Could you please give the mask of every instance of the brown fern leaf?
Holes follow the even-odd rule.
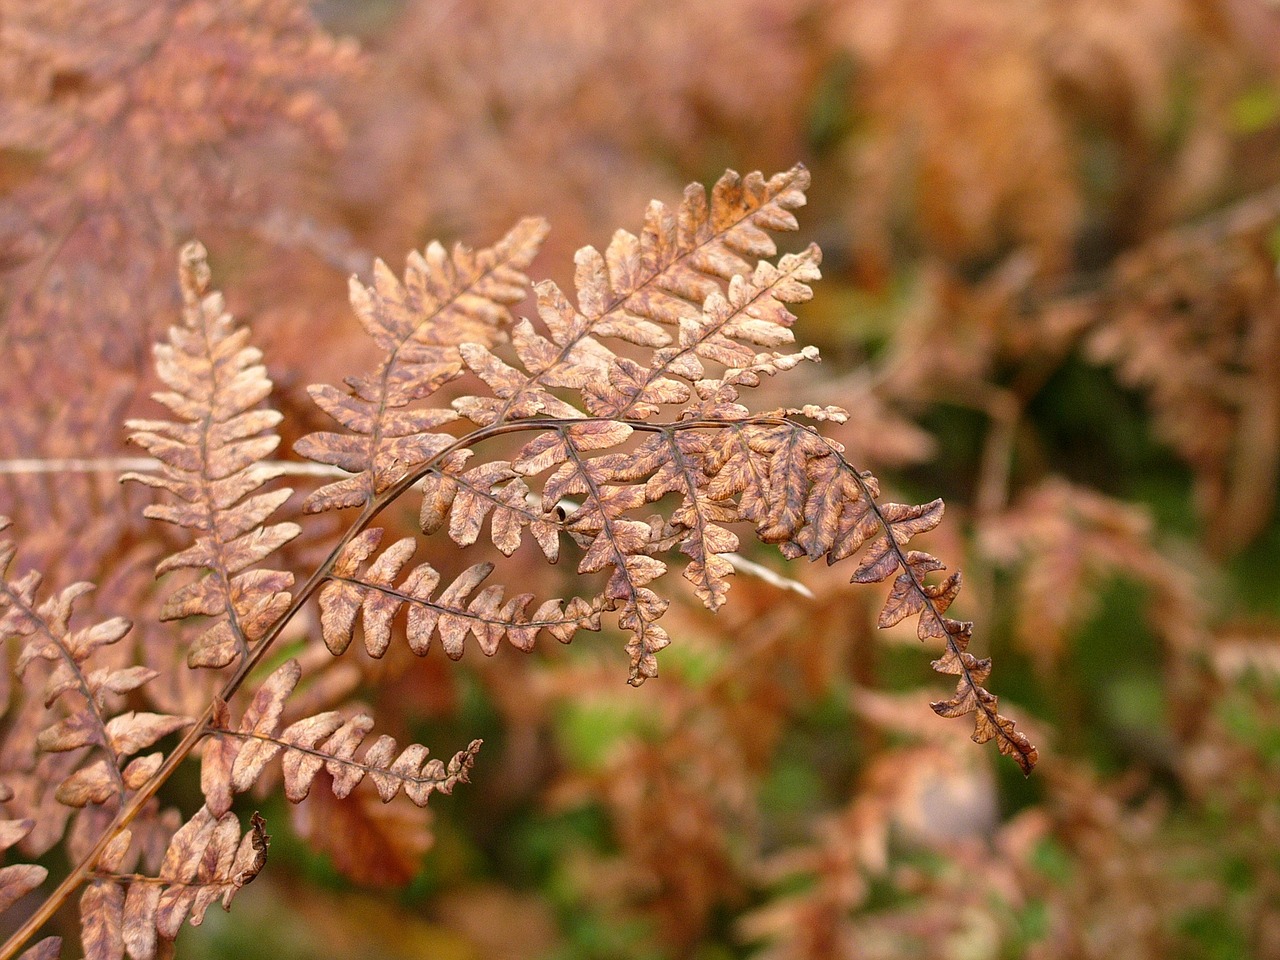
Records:
[[[169,342],[155,347],[157,373],[172,390],[154,396],[181,420],[128,420],[132,438],[165,465],[159,474],[128,473],[123,477],[171,492],[178,502],[148,506],[143,513],[197,532],[195,545],[161,561],[156,575],[186,568],[209,573],[173,592],[161,612],[161,619],[179,619],[198,614],[219,619],[193,643],[188,653],[189,666],[221,668],[242,659],[289,604],[293,576],[287,572],[252,567],[301,532],[296,523],[263,524],[292,492],[289,488],[255,494],[264,483],[280,474],[280,469],[262,464],[281,440],[274,430],[282,415],[261,405],[272,389],[258,350],[246,345],[248,329],[237,325],[224,308],[222,294],[209,291],[210,274],[203,246],[191,242],[179,253],[180,277],[184,301],[182,325],[170,328]]]
[[[873,583],[895,577],[880,623],[887,626],[915,614],[921,638],[943,639],[947,650],[934,669],[961,677],[957,698],[934,706],[942,714],[978,713],[975,740],[994,740],[1029,771],[1035,750],[998,712],[994,698],[982,686],[990,666],[966,653],[970,626],[943,616],[961,586],[958,574],[931,585],[924,578],[943,566],[934,557],[902,546],[940,521],[943,504],[879,506],[874,478],[850,468],[838,447],[790,417],[841,420],[843,410],[814,406],[755,414],[739,400],[742,389],[818,356],[812,348],[785,355],[772,349],[792,341],[790,304],[809,299],[821,258],[816,246],[769,263],[775,249],[765,229],[792,229],[808,174],[800,167],[771,179],[726,173],[708,203],[701,187],[691,186],[677,216],[660,204],[651,205],[642,239],[620,231],[604,256],[590,247],[578,251],[575,306],[554,283],[538,285],[538,308],[545,335],[526,319],[514,325],[510,344],[514,365],[488,344],[462,343],[460,357],[493,393],[454,400],[456,410],[480,427],[470,438],[441,441],[439,462],[426,465],[422,528],[430,533],[449,520],[451,536],[462,545],[476,542],[486,514],[503,504],[507,513],[495,515],[492,538],[505,554],[518,548],[522,527],[534,527],[529,501],[540,498],[545,550],[561,529],[583,549],[577,573],[607,573],[606,585],[591,607],[616,612],[620,627],[629,631],[630,683],[656,675],[656,653],[671,641],[659,621],[669,604],[650,585],[668,570],[660,555],[675,547],[689,559],[684,571],[701,600],[713,611],[724,602],[732,566],[725,556],[739,545],[728,524],[745,519],[789,558],[827,556],[829,563],[863,551],[851,579]],[[364,610],[369,651],[379,653],[388,643],[387,625],[405,596],[371,597],[369,589],[385,594],[413,549],[407,540],[386,551],[361,582],[327,586],[328,637],[342,650],[350,641],[358,608]],[[523,427],[536,432],[512,458],[465,469],[473,442]],[[670,516],[641,519],[634,511],[671,494],[680,499]],[[605,342],[611,339],[625,341],[649,353],[648,363],[618,355]],[[474,589],[489,569],[473,566],[452,588]],[[664,407],[679,411],[674,424],[651,422]],[[370,542],[347,558],[362,564],[374,549]],[[455,648],[460,650],[465,624],[457,622]],[[678,327],[674,344],[663,325]],[[550,471],[538,490],[531,482]]]
[[[424,806],[433,792],[450,793],[459,782],[465,782],[482,741],[475,740],[445,763],[438,759],[427,760],[428,748],[414,743],[398,753],[395,739],[383,734],[358,758],[354,755],[373,726],[373,718],[361,713],[346,719],[335,710],[304,718],[280,730],[284,703],[302,676],[299,664],[292,659],[276,670],[260,687],[234,730],[225,703],[215,713],[203,760],[201,781],[209,811],[229,810],[232,795],[250,789],[273,759],[281,753],[286,797],[296,803],[304,799],[322,769],[331,776],[334,796],[345,797],[368,775],[385,803],[402,791],[418,806]]]
[[[269,840],[262,817],[254,813],[248,831],[242,835],[239,821],[230,813],[217,817],[204,806],[173,835],[156,877],[119,873],[130,840],[129,831],[122,832],[101,857],[81,898],[82,940],[86,960],[120,960],[126,950],[133,960],[154,960],[162,942],[173,942],[185,920],[196,926],[202,922],[208,907],[218,900],[227,910],[238,891],[258,875],[265,864]]]
[[[721,554],[737,549],[736,537],[715,522],[736,519],[696,494],[702,483],[679,447],[693,439],[660,436],[632,452],[589,460],[587,453],[619,446],[631,437],[632,423],[654,415],[664,405],[686,404],[692,396],[737,398],[733,386],[707,379],[704,360],[728,368],[724,380],[747,385],[795,362],[753,350],[790,342],[794,317],[785,306],[811,297],[807,282],[818,277],[819,250],[813,245],[802,254],[784,256],[777,266],[762,259],[777,251],[765,230],[795,229],[792,210],[803,203],[808,174],[801,166],[767,181],[760,175],[726,174],[716,186],[709,204],[701,186],[690,186],[677,217],[659,203],[651,204],[641,240],[619,230],[604,257],[590,247],[578,251],[576,277],[577,309],[552,282],[538,285],[538,307],[550,337],[542,337],[527,320],[516,324],[511,342],[523,372],[481,345],[463,344],[462,359],[494,391],[494,398],[466,397],[453,404],[465,416],[483,427],[520,419],[582,419],[584,412],[549,392],[553,388],[579,389],[592,423],[559,425],[527,443],[511,466],[515,473],[528,478],[558,467],[540,492],[545,516],[565,497],[581,495],[584,501],[564,522],[564,529],[587,550],[577,572],[590,573],[613,567],[601,599],[605,608],[618,611],[620,624],[632,632],[630,681],[635,685],[656,674],[654,654],[670,641],[657,622],[667,603],[646,586],[666,571],[666,565],[654,557],[653,527],[623,513],[677,490],[685,498],[673,521],[683,532],[681,548],[691,559],[685,574],[711,609],[723,603],[730,566]],[[655,350],[648,367],[615,354],[600,341],[613,337]],[[678,324],[678,340],[674,346],[660,324]],[[429,498],[423,515],[435,515],[435,502]],[[645,485],[635,482],[657,472]]]
[[[845,460],[839,446],[800,424],[785,422],[766,425],[748,423],[732,427],[715,438],[713,455],[706,461],[713,491],[725,497],[740,493],[740,515],[755,522],[760,539],[779,544],[786,557],[826,558],[829,564],[861,552],[851,581],[870,584],[896,577],[878,620],[883,628],[916,614],[918,637],[944,641],[944,655],[933,663],[934,670],[959,677],[955,698],[931,704],[937,714],[951,718],[976,713],[974,740],[980,743],[995,740],[1001,753],[1012,757],[1028,774],[1038,758],[1037,751],[1009,719],[999,715],[996,697],[983,688],[992,663],[967,653],[973,624],[944,616],[961,587],[958,572],[935,585],[924,582],[927,574],[943,569],[943,563],[925,552],[904,549],[911,537],[935,528],[942,518],[942,500],[920,505],[877,503],[878,485],[872,475],[858,472]],[[767,472],[752,466],[750,452],[767,458]]]
[[[681,320],[678,345],[655,352],[649,368],[624,391],[613,391],[608,399],[597,393],[594,415],[643,417],[660,397],[663,402],[684,402],[695,393],[701,402],[685,413],[688,417],[721,420],[739,419],[751,415],[746,407],[735,404],[740,386],[756,386],[762,375],[770,375],[817,356],[813,349],[797,354],[756,353],[751,346],[775,346],[793,340],[789,328],[795,319],[785,305],[810,299],[809,282],[819,277],[820,250],[812,245],[801,255],[785,255],[777,266],[761,261],[750,279],[735,275],[726,294],[711,293],[698,317]],[[737,536],[720,524],[740,519],[728,505],[706,495],[707,477],[701,465],[707,454],[707,440],[694,432],[661,433],[644,442],[634,455],[614,457],[603,478],[610,480],[647,478],[644,485],[645,502],[653,502],[672,492],[682,499],[670,517],[681,551],[691,559],[683,572],[709,610],[719,609],[726,597],[732,566],[722,555],[737,550]],[[707,378],[703,359],[728,368],[720,379]],[[673,376],[692,382],[692,390],[680,386]],[[620,360],[609,372],[621,371],[629,361]]]
[[[409,469],[430,459],[453,441],[450,436],[429,431],[458,417],[454,410],[410,406],[459,374],[462,368],[457,345],[468,342],[492,343],[509,315],[506,307],[526,298],[529,280],[522,272],[534,258],[548,227],[543,219],[531,218],[520,221],[496,245],[476,252],[458,244],[450,255],[439,243],[430,243],[423,254],[411,253],[403,284],[381,260],[375,262],[373,286],[366,287],[353,278],[349,286],[352,305],[363,326],[387,356],[369,376],[347,378],[350,393],[325,384],[309,389],[316,403],[351,433],[317,432],[302,438],[294,448],[305,457],[349,471],[355,475],[326,485],[309,496],[303,509],[313,512],[364,504]]]
[[[786,305],[808,301],[813,296],[809,284],[820,278],[821,250],[812,244],[801,254],[784,254],[777,265],[762,259],[750,274],[733,275],[726,290],[710,292],[698,313],[680,318],[677,343],[655,351],[648,370],[620,357],[608,366],[608,383],[591,383],[583,390],[587,410],[594,416],[648,418],[663,404],[685,404],[695,391],[702,401],[714,396],[722,381],[708,378],[703,361],[719,364],[731,372],[724,376],[736,385],[755,386],[760,375],[775,372],[779,354],[759,355],[754,347],[774,347],[795,340],[790,328],[796,319]],[[812,348],[798,359],[817,359]],[[693,390],[673,379],[678,377],[693,385]]]
[[[142,667],[91,667],[90,659],[96,652],[119,642],[130,631],[131,623],[120,616],[80,629],[72,629],[73,607],[77,599],[93,588],[89,583],[73,584],[38,605],[35,598],[42,578],[34,570],[15,581],[6,581],[2,575],[16,551],[12,540],[0,540],[0,645],[12,639],[24,641],[14,668],[21,676],[39,660],[52,666],[42,678],[40,692],[46,711],[57,703],[65,705],[62,717],[42,727],[34,739],[37,749],[51,753],[75,753],[71,765],[76,768],[59,784],[54,798],[70,807],[109,803],[118,807],[158,766],[158,754],[139,758],[125,764],[126,759],[171,733],[191,724],[190,718],[165,714],[130,712],[112,716],[110,698],[136,690],[157,676],[156,671]],[[87,749],[97,756],[82,765]],[[7,520],[0,518],[0,531],[7,527]]]
[[[431,468],[422,482],[423,500],[419,522],[424,533],[432,534],[448,521],[450,538],[463,547],[477,541],[486,518],[491,515],[491,539],[495,547],[506,556],[511,556],[520,546],[525,528],[529,530],[548,561],[557,562],[562,521],[531,503],[531,491],[526,481],[504,460],[488,461],[468,470],[462,470],[474,451],[458,450],[447,456],[438,467]]]
[[[630,438],[634,427],[622,421],[593,419],[581,422],[563,422],[526,443],[513,463],[514,470],[528,477],[557,466],[542,488],[543,509],[553,509],[566,497],[581,495],[584,500],[565,517],[565,529],[586,547],[576,571],[585,574],[611,569],[602,595],[593,604],[619,613],[619,625],[633,634],[627,646],[631,662],[630,682],[635,685],[656,674],[655,653],[671,642],[664,629],[655,624],[669,604],[646,585],[666,573],[667,565],[653,556],[654,528],[650,523],[625,516],[626,512],[647,502],[644,484],[615,482],[619,462],[630,460],[626,454],[589,458],[590,451],[613,448]],[[632,478],[651,464],[624,467]]]
[[[413,538],[398,540],[364,570],[360,569],[377,548],[384,531],[371,527],[347,544],[337,559],[320,596],[321,625],[325,643],[334,655],[342,654],[353,640],[357,615],[361,618],[366,651],[373,657],[382,657],[391,641],[391,622],[403,606],[409,606],[407,634],[410,649],[419,656],[428,654],[432,638],[438,635],[447,657],[460,659],[468,633],[475,637],[485,655],[492,656],[505,636],[518,650],[531,650],[540,631],[544,631],[567,643],[578,630],[600,629],[600,607],[580,598],[544,601],[531,615],[526,611],[534,596],[525,592],[504,601],[504,587],[493,584],[467,600],[495,568],[488,562],[469,567],[435,597],[441,575],[427,563],[414,567],[397,587],[395,581],[417,547]]]
[[[791,211],[803,205],[810,175],[802,165],[768,179],[755,172],[744,178],[729,170],[716,184],[709,201],[703,186],[691,183],[677,212],[656,201],[650,204],[641,237],[619,229],[602,256],[593,246],[580,249],[575,259],[576,311],[553,282],[538,285],[539,314],[551,337],[541,337],[526,320],[515,326],[512,343],[530,376],[522,376],[481,346],[463,348],[463,360],[494,389],[498,400],[468,398],[455,405],[464,416],[483,426],[536,415],[573,416],[573,410],[546,391],[551,387],[583,388],[590,383],[607,383],[626,374],[610,374],[615,358],[598,340],[613,338],[656,349],[671,342],[662,326],[697,317],[709,295],[722,291],[733,277],[750,275],[756,264],[777,251],[767,231],[796,230],[797,222]],[[635,367],[624,365],[634,377]]]

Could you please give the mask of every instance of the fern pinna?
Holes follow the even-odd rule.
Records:
[[[527,270],[547,230],[542,220],[523,220],[490,249],[429,247],[410,256],[403,278],[377,262],[371,286],[351,281],[351,304],[382,355],[373,370],[309,391],[337,428],[303,437],[295,449],[337,475],[305,499],[303,511],[357,510],[337,544],[300,587],[268,558],[300,533],[295,522],[267,522],[291,493],[269,487],[281,468],[267,461],[279,442],[262,359],[210,289],[203,248],[191,243],[180,256],[183,320],[156,350],[157,371],[169,390],[155,396],[175,419],[132,421],[133,438],[159,460],[159,472],[128,475],[170,495],[146,513],[191,531],[195,543],[160,562],[157,574],[176,573],[161,619],[205,618],[183,636],[188,667],[214,673],[218,692],[196,717],[137,711],[158,672],[130,664],[124,619],[73,624],[81,583],[40,601],[36,573],[0,582],[0,635],[20,644],[21,715],[44,730],[26,768],[5,772],[0,845],[21,847],[40,811],[19,801],[48,791],[80,813],[68,836],[77,866],[6,944],[0,958],[11,958],[81,885],[82,940],[87,957],[144,960],[164,954],[185,917],[197,924],[214,899],[227,903],[263,865],[268,837],[256,814],[246,833],[232,810],[233,796],[269,776],[281,776],[289,800],[302,800],[320,773],[339,797],[368,777],[384,801],[402,791],[418,805],[468,779],[478,740],[443,762],[381,735],[365,746],[373,718],[336,710],[295,717],[286,703],[303,676],[298,660],[259,670],[286,623],[316,595],[323,642],[337,656],[358,637],[374,658],[393,644],[402,608],[409,649],[425,656],[437,639],[448,658],[460,658],[470,636],[488,656],[504,641],[528,651],[543,633],[563,642],[612,618],[624,633],[634,686],[657,675],[657,655],[671,640],[660,622],[670,602],[657,588],[673,563],[712,611],[725,602],[739,525],[792,558],[853,559],[853,582],[893,581],[878,621],[886,627],[914,615],[919,637],[943,642],[934,670],[958,677],[956,696],[931,705],[942,716],[977,715],[973,740],[992,741],[1029,773],[1038,755],[984,687],[991,662],[968,653],[971,625],[945,616],[961,585],[959,572],[930,583],[943,564],[906,543],[940,523],[944,505],[880,503],[876,478],[855,468],[812,424],[845,416],[834,406],[753,410],[746,400],[761,380],[817,359],[817,350],[779,351],[793,340],[791,306],[808,299],[821,262],[817,246],[777,258],[771,233],[795,229],[809,174],[800,166],[771,178],[727,172],[709,194],[693,184],[677,209],[652,202],[639,236],[619,230],[603,253],[587,246],[577,253],[573,300],[551,281],[535,285],[539,324],[508,312],[528,294]],[[383,545],[377,515],[408,493],[421,494],[420,527],[467,547],[487,531],[496,550],[510,557],[528,533],[549,562],[571,551],[581,582],[599,589],[567,599],[539,598],[489,582],[494,564],[476,563],[449,578],[426,562],[413,564],[416,537]],[[205,805],[187,822],[155,800],[161,784],[198,750]],[[44,868],[17,863],[0,871],[0,907],[40,886]],[[46,938],[23,956],[56,956],[57,938]],[[139,753],[180,732],[169,752]],[[35,752],[63,759],[39,764]]]

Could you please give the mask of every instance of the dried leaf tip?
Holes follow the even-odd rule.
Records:
[[[184,244],[179,253],[179,279],[184,301],[190,306],[195,304],[199,296],[207,290],[211,282],[211,272],[207,260],[207,251],[203,244],[196,240],[191,240]]]

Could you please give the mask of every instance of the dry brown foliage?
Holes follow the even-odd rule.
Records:
[[[273,209],[287,221],[298,198],[280,193],[282,184],[252,173],[270,168],[248,157],[287,156],[293,131],[337,148],[343,129],[323,93],[329,83],[350,72],[355,51],[338,44],[315,26],[301,3],[282,0],[245,5],[211,0],[169,3],[129,2],[104,6],[89,0],[68,3],[7,5],[0,31],[0,164],[6,187],[0,207],[0,269],[5,270],[5,348],[22,379],[9,381],[38,391],[50,372],[101,365],[131,373],[135,356],[148,346],[170,304],[172,251],[196,228],[256,229],[266,222]]]
[[[438,231],[490,237],[527,211],[556,209],[555,252],[572,253],[572,239],[611,229],[653,194],[682,185],[650,160],[657,151],[683,174],[723,167],[728,156],[757,169],[781,166],[803,154],[802,101],[818,69],[810,42],[816,26],[814,0],[738,0],[686,6],[680,18],[646,0],[620,0],[583,7],[567,0],[485,0],[447,7],[425,0],[405,3],[384,35],[372,81],[354,93],[353,150],[338,171],[343,204],[361,219],[379,210],[371,229],[384,249],[416,241],[427,224]],[[485,170],[483,187],[473,174]]]
[[[1270,518],[1280,456],[1280,390],[1274,373],[1280,363],[1280,286],[1275,267],[1275,244],[1280,222],[1280,195],[1273,191],[1254,196],[1204,223],[1165,234],[1125,255],[1116,265],[1114,277],[1091,307],[1098,318],[1088,334],[1087,349],[1094,360],[1115,365],[1118,379],[1147,393],[1161,435],[1196,473],[1196,507],[1205,520],[1212,518],[1210,546],[1218,553],[1235,552],[1254,539]]]
[[[1129,240],[1174,222],[1235,185],[1229,103],[1243,89],[1280,67],[1275,56],[1277,24],[1265,4],[1186,0],[1126,0],[1107,4],[1076,0],[1046,0],[1025,5],[1015,14],[998,1],[926,0],[885,4],[869,0],[841,4],[832,33],[857,69],[853,92],[864,126],[847,146],[847,162],[857,189],[849,218],[872,273],[885,268],[892,234],[910,223],[914,241],[952,260],[989,258],[1016,246],[1033,251],[1041,269],[1054,274],[1069,266],[1089,213],[1102,222],[1095,226]],[[1105,196],[1092,196],[1084,174],[1092,151],[1117,168]]]
[[[160,621],[206,618],[194,635],[175,634],[189,669],[226,673],[211,700],[190,715],[125,709],[161,672],[111,653],[132,626],[123,618],[73,625],[73,603],[90,585],[77,583],[41,603],[34,571],[3,585],[3,636],[19,641],[20,708],[36,708],[29,779],[81,814],[71,840],[76,867],[5,948],[11,957],[81,883],[82,940],[87,957],[149,959],[217,898],[225,905],[263,866],[267,841],[260,818],[243,838],[230,806],[280,757],[285,796],[301,802],[323,770],[326,788],[341,801],[368,776],[385,804],[402,791],[417,805],[467,779],[479,740],[444,763],[385,734],[365,746],[374,719],[330,709],[283,723],[287,700],[304,675],[294,658],[264,676],[256,669],[290,620],[316,594],[324,644],[337,657],[360,635],[371,658],[387,653],[400,609],[408,607],[405,637],[412,653],[425,656],[437,636],[450,659],[460,658],[469,635],[491,656],[503,638],[528,651],[542,631],[564,642],[611,614],[626,633],[632,685],[657,675],[657,653],[671,642],[660,621],[671,602],[653,587],[678,557],[698,599],[713,612],[725,602],[740,523],[790,558],[856,559],[853,582],[894,581],[877,621],[883,628],[915,616],[918,636],[944,645],[935,670],[958,677],[956,697],[932,705],[941,716],[976,715],[975,742],[993,741],[1029,773],[1037,753],[983,686],[991,664],[966,652],[972,624],[944,616],[961,587],[959,573],[930,584],[941,562],[905,544],[941,521],[942,501],[916,506],[877,501],[878,482],[805,421],[844,420],[840,408],[814,406],[754,411],[742,401],[763,380],[818,358],[815,349],[775,352],[793,340],[790,305],[808,300],[821,256],[816,246],[778,258],[770,232],[795,229],[809,174],[800,166],[771,178],[726,173],[709,193],[692,185],[676,210],[654,201],[639,236],[619,230],[603,254],[587,246],[576,255],[576,305],[551,281],[536,286],[540,327],[507,311],[527,294],[526,269],[546,232],[542,221],[524,220],[492,248],[430,246],[410,256],[403,281],[378,261],[371,286],[352,280],[352,308],[384,356],[372,371],[309,392],[343,430],[305,435],[294,448],[343,474],[306,497],[306,513],[356,507],[360,512],[295,595],[293,575],[263,563],[302,531],[295,522],[267,522],[292,492],[265,488],[282,470],[266,461],[280,443],[261,356],[212,290],[203,247],[188,244],[179,261],[184,313],[154,357],[166,390],[154,396],[176,419],[131,420],[132,439],[160,462],[160,472],[125,475],[170,494],[145,514],[190,531],[195,540],[155,566],[169,590]],[[423,533],[444,529],[460,548],[475,544],[488,517],[493,545],[505,557],[517,553],[526,528],[550,562],[568,546],[583,582],[599,573],[601,590],[528,608],[535,595],[481,585],[495,570],[491,562],[469,565],[448,582],[427,562],[403,572],[418,544],[411,536],[382,549],[374,517],[408,492],[421,492]],[[198,750],[204,806],[177,830],[153,797],[183,761]],[[650,862],[662,862],[664,816],[630,820]],[[14,865],[5,876],[10,902],[43,882],[41,869]],[[444,406],[429,405],[440,387],[469,373],[472,390]],[[675,740],[666,748],[708,760],[714,744]],[[639,803],[654,812],[698,802],[697,787],[681,799]],[[505,458],[493,458],[497,440],[530,435]],[[35,822],[14,819],[10,844],[31,833]],[[170,750],[134,756],[181,730]],[[686,889],[698,916],[712,895]],[[135,870],[148,851],[159,867]]]
[[[1276,329],[1280,15],[1268,0],[729,0],[673,6],[637,0],[77,2],[0,4],[0,453],[0,513],[12,516],[0,605],[5,663],[0,682],[0,926],[33,935],[24,957],[53,958],[78,930],[91,957],[168,957],[180,925],[231,899],[263,866],[267,816],[278,839],[272,868],[236,906],[234,931],[261,924],[295,953],[599,958],[1025,956],[1028,960],[1280,956],[1276,757],[1275,494],[1280,442]],[[779,239],[808,190],[806,170],[726,180],[607,238],[646,201],[731,165],[778,170],[800,158],[814,171],[817,249]],[[351,883],[431,889],[411,911],[312,883],[312,857]],[[957,693],[934,710],[976,714],[976,727],[938,723],[917,686],[921,638]],[[969,618],[980,620],[1020,717],[1014,731],[984,686],[989,661],[969,653]],[[1029,779],[967,741],[971,730],[1029,765],[1039,742],[1050,774]],[[827,362],[789,340],[820,267],[827,276],[803,321]],[[363,53],[318,28],[307,8],[362,34]],[[230,300],[221,302],[199,247],[174,250],[200,235]],[[363,252],[414,249],[400,271]],[[474,769],[483,784],[430,808]],[[788,574],[777,555],[828,560]],[[126,419],[143,448],[122,464]],[[964,593],[932,554],[965,567]],[[889,599],[848,585],[887,580]]]

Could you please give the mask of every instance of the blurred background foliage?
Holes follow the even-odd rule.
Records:
[[[749,555],[806,588],[741,574],[718,617],[688,598],[667,616],[673,637],[658,680],[631,691],[609,640],[455,665],[398,653],[334,670],[324,682],[372,703],[392,727],[447,754],[477,735],[486,740],[471,786],[420,811],[393,803],[259,800],[274,836],[269,869],[235,905],[183,940],[182,957],[587,960],[874,958],[1256,958],[1280,956],[1280,286],[1280,7],[1272,0],[577,0],[164,0],[6,2],[0,9],[1,454],[8,458],[122,454],[121,416],[146,408],[149,345],[174,316],[173,253],[191,235],[208,245],[219,282],[264,349],[292,438],[319,425],[304,386],[350,372],[367,349],[345,305],[345,278],[435,239],[490,243],[521,214],[546,213],[554,229],[532,273],[567,281],[575,248],[638,225],[646,202],[731,168],[772,172],[802,160],[815,174],[798,241],[823,245],[825,277],[796,329],[827,361],[787,403],[838,402],[854,415],[833,434],[899,498],[946,498],[949,513],[928,548],[966,571],[960,614],[977,622],[975,647],[998,658],[1004,701],[1042,751],[1031,780],[927,710],[928,657],[909,630],[874,631],[875,599],[823,568],[786,568],[765,550]],[[0,507],[29,532],[23,561],[46,565],[56,585],[115,572],[93,600],[103,610],[145,607],[151,584],[139,557],[158,536],[110,476],[0,477]],[[519,552],[511,562],[551,596],[570,574]],[[319,518],[295,559],[330,538]]]

